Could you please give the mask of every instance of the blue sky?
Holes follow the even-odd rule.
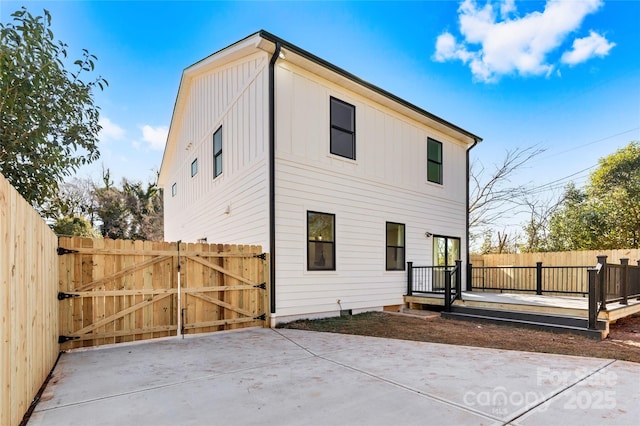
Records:
[[[579,185],[585,182],[589,170],[598,160],[640,136],[640,1],[613,1],[583,0],[566,2],[508,1],[494,2],[415,1],[409,2],[294,2],[48,1],[20,2],[1,0],[0,21],[7,23],[11,13],[25,3],[33,14],[45,8],[52,12],[54,37],[68,43],[72,58],[85,48],[98,57],[97,70],[111,85],[95,97],[102,113],[101,160],[79,172],[79,177],[99,178],[101,165],[110,168],[117,181],[123,176],[134,180],[151,180],[160,165],[164,140],[170,121],[182,70],[200,59],[262,28],[351,72],[356,75],[484,138],[483,142],[473,150],[473,156],[488,168],[503,158],[505,150],[536,145],[548,149],[517,176],[515,181],[557,187],[572,179]]]

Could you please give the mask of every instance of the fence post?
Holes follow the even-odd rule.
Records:
[[[413,262],[407,262],[407,268],[408,272],[407,281],[407,294],[408,296],[412,296],[412,287],[413,275],[412,268]]]
[[[473,290],[473,284],[472,280],[473,266],[471,263],[468,263],[467,266],[467,291],[472,292]]]
[[[536,262],[536,294],[538,295],[542,295],[542,262]]]
[[[597,319],[598,313],[597,308],[598,304],[597,297],[597,283],[596,276],[597,268],[588,268],[588,310],[589,308],[588,327],[590,329],[596,329]]]
[[[445,270],[445,285],[444,300],[444,304],[445,312],[450,312],[451,310],[451,272],[447,267]]]
[[[605,276],[607,272],[607,257],[608,256],[604,255],[597,256],[598,264],[602,265],[599,274],[599,287],[600,297],[599,297],[601,305],[601,310],[606,311],[606,293]]]
[[[461,277],[462,279],[461,272],[462,274],[461,268],[462,262],[461,260],[457,260],[455,261],[456,267],[456,271],[457,269],[455,284],[456,288],[455,290],[456,294],[456,298],[462,297],[461,296]]]
[[[628,294],[629,268],[628,266],[629,262],[629,258],[620,258],[620,262],[623,267],[621,285],[622,299],[621,303],[628,306]]]

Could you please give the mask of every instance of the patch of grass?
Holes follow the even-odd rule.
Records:
[[[612,325],[611,338],[600,341],[577,335],[555,333],[495,324],[485,324],[463,321],[444,319],[438,315],[425,318],[400,315],[382,312],[369,312],[356,315],[314,320],[302,320],[280,325],[279,328],[286,328],[400,339],[407,340],[523,351],[571,355],[622,360],[640,363],[640,347],[616,339],[616,324]],[[625,320],[624,325],[628,328],[630,323],[640,329],[640,314]]]

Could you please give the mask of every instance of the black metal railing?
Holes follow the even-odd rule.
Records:
[[[412,262],[407,262],[408,269],[407,284],[407,295],[410,296],[417,294],[425,295],[430,294],[443,294],[445,301],[445,309],[450,309],[451,304],[455,299],[460,297],[462,292],[461,281],[461,261],[457,260],[455,266],[414,266]]]
[[[596,268],[589,268],[588,274],[589,298],[589,328],[596,329],[598,314],[602,311],[607,311],[607,303],[612,303],[619,302],[624,305],[628,304],[630,299],[636,298],[640,301],[640,259],[637,266],[629,265],[628,259],[622,258],[619,265],[607,263],[607,256],[597,256],[598,262]]]
[[[474,267],[470,264],[467,265],[467,291],[512,292],[526,292],[541,295],[579,295],[588,297],[589,315],[589,327],[595,329],[599,312],[607,310],[607,304],[619,302],[624,305],[628,304],[630,299],[640,299],[640,259],[637,266],[629,264],[628,259],[621,259],[619,265],[607,263],[607,256],[597,256],[597,266],[593,268],[582,266],[543,266],[540,261],[534,266]],[[444,294],[445,311],[450,311],[453,301],[461,297],[461,274],[462,270],[461,261],[456,261],[456,266],[413,266],[413,262],[408,262],[407,295],[420,294]]]
[[[509,266],[487,267],[476,267],[469,265],[468,272],[468,291],[517,292],[534,293],[538,295],[573,295],[588,296],[587,266],[543,266],[542,262],[537,262],[536,266]]]
[[[445,312],[451,312],[451,308],[452,304],[456,299],[461,298],[462,293],[461,284],[461,261],[456,259],[456,265],[453,269],[445,271],[445,280],[444,303],[444,308]],[[454,284],[452,287],[452,283]]]
[[[602,288],[600,293],[605,303],[612,303],[619,302],[622,304],[628,304],[628,299],[640,298],[640,260],[637,266],[629,265],[629,260],[625,258],[620,259],[620,264],[615,264],[607,263],[607,256],[598,256],[598,263],[603,265],[601,269],[602,277]]]

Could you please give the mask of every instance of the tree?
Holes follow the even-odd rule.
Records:
[[[123,192],[114,185],[110,178],[110,173],[108,169],[102,173],[104,186],[94,188],[96,200],[96,212],[102,222],[100,226],[100,231],[104,238],[119,239],[125,239],[129,237],[129,232],[131,220],[125,202],[125,196]]]
[[[125,204],[131,216],[131,225],[129,238],[134,239],[141,239],[155,241],[159,241],[163,239],[163,191],[154,183],[148,183],[145,190],[141,182],[129,182],[125,180],[123,183],[123,190],[125,197]]]
[[[640,248],[640,142],[632,142],[625,147],[618,150],[613,154],[599,160],[599,166],[590,177],[590,184],[587,189],[589,197],[594,200],[605,213],[603,220],[607,223],[606,233],[601,236],[601,242],[609,248]]]
[[[58,191],[55,197],[46,200],[39,208],[40,215],[46,220],[51,221],[56,221],[64,217],[85,217],[93,228],[96,223],[96,217],[95,213],[96,205],[96,201],[94,192],[95,184],[89,179],[74,178],[59,185]]]
[[[494,170],[487,170],[481,162],[474,162],[470,167],[469,194],[469,229],[472,240],[482,236],[490,235],[489,242],[492,246],[491,240],[492,230],[501,219],[513,215],[521,210],[520,202],[527,193],[526,185],[512,185],[511,178],[523,167],[534,158],[546,150],[535,146],[522,149],[518,148],[512,150],[508,150],[502,162],[494,166]],[[505,246],[507,240],[503,240],[498,246]]]
[[[518,234],[510,234],[505,230],[497,230],[497,239],[494,235],[493,230],[489,229],[483,235],[483,242],[479,249],[479,254],[494,254],[513,253],[517,253],[519,236]]]
[[[67,45],[60,41],[55,42],[51,26],[51,15],[46,9],[43,16],[32,16],[25,7],[11,14],[14,22],[0,25],[0,171],[27,201],[37,206],[55,195],[59,184],[65,176],[69,176],[82,165],[98,159],[99,108],[94,103],[93,95],[96,88],[103,89],[108,82],[101,77],[85,81],[83,76],[94,71],[96,57],[84,49],[80,58],[66,69]]]
[[[85,217],[75,216],[64,216],[66,217],[59,218],[52,227],[53,231],[58,235],[87,237],[90,238],[99,238],[100,234],[95,230],[91,224]]]
[[[158,241],[163,239],[163,194],[156,183],[148,183],[145,189],[141,182],[132,182],[122,179],[122,189],[115,186],[110,178],[110,173],[108,169],[103,172],[103,186],[95,186],[94,191],[96,202],[95,212],[101,222],[100,231],[104,237],[114,239],[136,239]]]
[[[562,203],[562,199],[557,199],[559,198],[551,193],[548,197],[532,196],[525,196],[522,203],[526,207],[529,217],[528,221],[524,224],[523,229],[525,236],[525,242],[519,245],[520,252],[540,252],[549,250],[549,237],[550,220],[553,214],[559,207]]]
[[[640,143],[632,141],[629,145],[604,158],[599,160],[599,166],[591,175],[584,191],[576,188],[572,185],[567,187],[563,203],[558,211],[552,215],[550,223],[550,247],[554,250],[620,249],[629,248],[640,248]]]

